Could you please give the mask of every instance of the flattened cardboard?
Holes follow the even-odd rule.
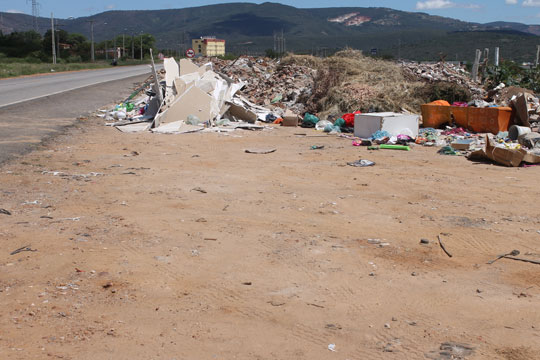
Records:
[[[300,120],[298,116],[291,111],[289,110],[287,110],[284,114],[282,118],[283,119],[282,126],[294,127],[298,126]]]

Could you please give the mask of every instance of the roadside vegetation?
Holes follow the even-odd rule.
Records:
[[[33,31],[21,32],[15,32],[5,35],[0,32],[0,78],[14,77],[32,74],[71,71],[109,67],[115,59],[118,66],[145,63],[149,62],[149,49],[155,45],[155,39],[152,35],[144,34],[133,37],[125,37],[119,36],[115,39],[94,43],[95,61],[91,62],[91,42],[81,34],[69,33],[61,29],[56,31],[55,40],[57,59],[57,64],[53,64],[51,29],[42,35]],[[141,62],[141,43],[143,57]]]

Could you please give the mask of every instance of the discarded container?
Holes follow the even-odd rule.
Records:
[[[526,134],[531,133],[531,129],[528,127],[514,125],[509,128],[508,133],[509,138],[514,141],[519,139],[518,138],[521,136]]]
[[[359,114],[355,116],[354,136],[362,138],[368,138],[378,131],[386,131],[392,136],[400,135],[403,130],[408,129],[407,133],[409,136],[412,132],[412,137],[417,137],[419,129],[419,115],[408,115],[389,112],[385,113],[377,113]]]
[[[425,104],[421,106],[421,109],[423,121],[423,127],[435,128],[439,128],[443,124],[451,122],[451,110],[450,106],[445,106]]]
[[[506,107],[480,108],[468,107],[468,126],[467,128],[475,132],[485,133],[489,132],[496,135],[501,131],[507,131],[509,126],[512,110],[510,107]]]
[[[501,131],[507,131],[512,113],[512,109],[508,107],[489,107],[485,108],[469,107],[445,106],[441,106],[426,104],[421,106],[423,121],[423,126],[437,128],[444,124],[450,124],[454,123],[458,126],[477,132],[483,133],[488,132],[497,134]]]

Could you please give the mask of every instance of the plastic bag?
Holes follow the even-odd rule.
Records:
[[[200,120],[197,116],[193,115],[189,115],[187,118],[186,124],[191,125],[199,125],[200,121]]]
[[[332,125],[332,123],[330,121],[326,120],[322,120],[318,122],[315,127],[317,131],[318,130],[324,130],[327,125]]]
[[[319,118],[314,115],[310,114],[311,113],[306,113],[303,120],[303,123],[310,124],[315,126],[319,121]]]

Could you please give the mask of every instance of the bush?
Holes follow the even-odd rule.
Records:
[[[70,55],[66,60],[67,63],[78,63],[82,62],[82,57],[79,55]]]

